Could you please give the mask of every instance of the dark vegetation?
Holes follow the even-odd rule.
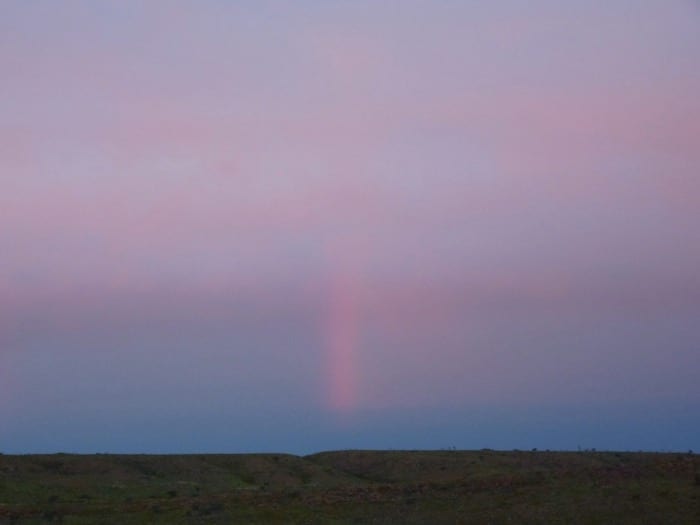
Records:
[[[283,454],[217,455],[0,455],[0,523],[62,523],[66,524],[149,523],[284,523],[316,524],[375,523],[455,524],[460,523],[663,524],[700,523],[700,456],[688,453],[542,452],[451,451],[346,451],[321,453],[303,457]]]

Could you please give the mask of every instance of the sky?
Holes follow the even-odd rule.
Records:
[[[3,0],[0,11],[0,452],[309,452],[345,448],[519,448],[649,450],[700,450],[700,72],[700,3],[689,0],[449,0],[151,1]]]

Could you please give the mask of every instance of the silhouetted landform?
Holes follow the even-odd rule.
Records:
[[[0,455],[0,523],[48,523],[82,524],[119,523],[280,523],[321,524],[370,523],[413,524],[470,523],[663,524],[700,523],[700,455],[689,453],[493,451],[347,451],[325,452],[302,457],[285,454],[110,455]]]

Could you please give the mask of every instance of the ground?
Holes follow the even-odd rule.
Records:
[[[205,523],[392,524],[547,523],[576,524],[700,524],[700,455],[687,453],[503,451],[445,451],[348,451],[326,452],[303,457],[285,454],[171,455],[0,455],[0,523],[128,524],[133,523]]]

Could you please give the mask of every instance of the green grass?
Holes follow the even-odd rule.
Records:
[[[700,456],[687,453],[547,452],[504,452],[484,450],[480,451],[342,451],[321,453],[303,457],[281,454],[217,455],[0,455],[0,523],[62,523],[66,524],[149,523],[297,523],[301,524],[402,523],[492,523],[633,524],[700,523]]]

